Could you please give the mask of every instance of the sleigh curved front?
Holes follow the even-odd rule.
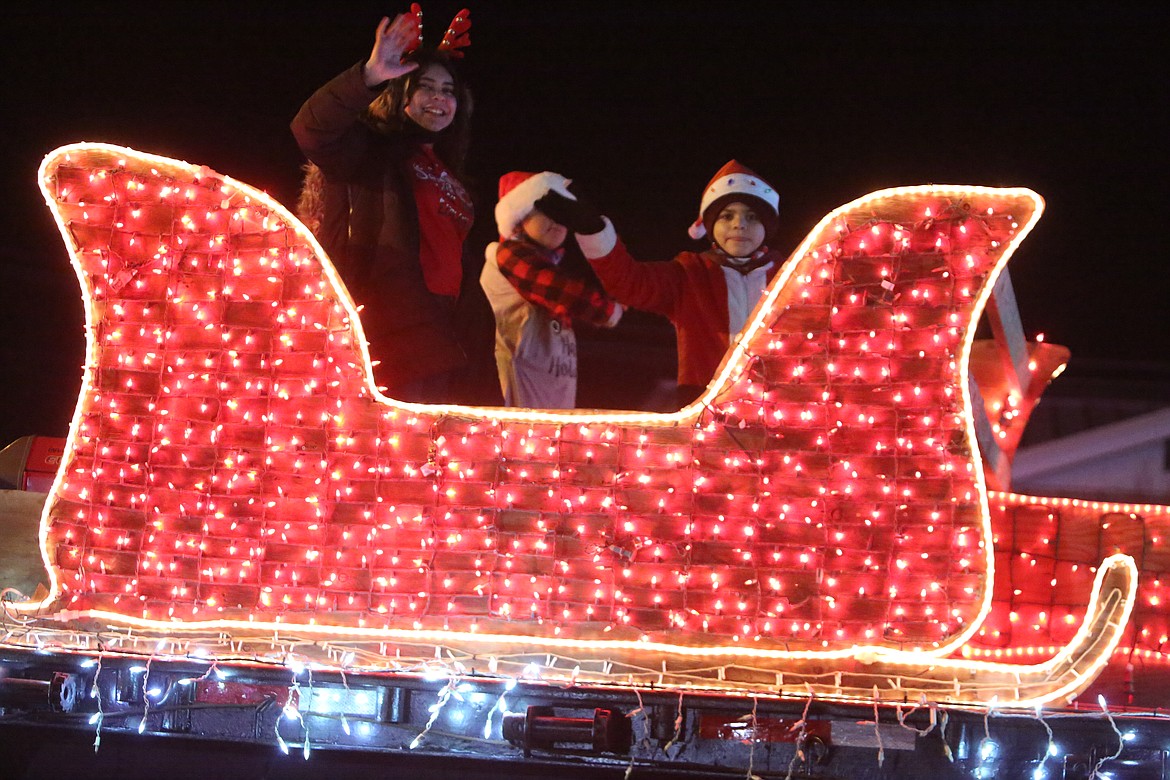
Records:
[[[42,540],[54,587],[43,607],[161,629],[296,627],[342,634],[451,639],[477,648],[578,646],[815,658],[853,653],[857,647],[948,654],[973,634],[989,608],[993,570],[986,498],[972,430],[964,364],[987,289],[1042,208],[1034,192],[970,187],[917,187],[874,193],[828,215],[788,261],[704,396],[676,414],[534,411],[414,406],[384,398],[374,391],[355,306],[311,235],[281,206],[258,191],[201,167],[93,143],[62,148],[45,159],[41,182],[70,250],[86,299],[89,352],[68,451],[43,520]]]

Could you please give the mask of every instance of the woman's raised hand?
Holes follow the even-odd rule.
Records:
[[[374,87],[389,80],[397,78],[416,69],[419,64],[410,62],[403,63],[402,57],[417,39],[418,31],[417,17],[412,13],[396,15],[392,21],[387,17],[383,17],[377,28],[374,45],[369,57],[363,68],[364,80],[367,86]]]

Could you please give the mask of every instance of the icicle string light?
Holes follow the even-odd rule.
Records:
[[[799,761],[805,761],[803,749],[808,729],[808,714],[815,697],[810,689],[800,720],[791,726],[790,730],[795,732],[795,740],[796,748],[788,765],[785,780],[792,780]]]
[[[759,700],[757,696],[752,696],[752,709],[747,718],[750,727],[747,732],[748,734],[749,752],[747,774],[747,778],[755,778],[754,767],[754,762],[756,745],[760,741],[759,734],[759,725],[757,717]],[[881,762],[879,757],[879,767]]]
[[[422,731],[408,744],[411,750],[418,748],[437,721],[442,710],[452,698],[463,700],[457,689],[458,685],[458,678],[452,674],[446,686],[440,690],[436,703],[429,707],[430,716]]]
[[[95,726],[95,735],[93,746],[95,754],[99,751],[101,742],[101,733],[103,724],[104,716],[103,704],[99,684],[99,680],[102,670],[102,656],[100,653],[95,660],[94,666],[95,668],[92,685],[89,692],[91,698],[95,699],[96,709],[96,713],[90,718],[90,723]]]
[[[639,706],[626,713],[625,717],[630,720],[630,727],[635,743],[645,748],[649,748],[649,740],[650,726],[641,693],[639,689],[633,688]],[[630,780],[634,769],[637,755],[636,751],[630,750],[630,758],[623,776],[623,780]],[[640,720],[642,727],[642,734],[639,740],[635,726]]]
[[[1120,757],[1125,747],[1125,737],[1117,726],[1116,722],[1113,717],[1108,708],[1106,700],[1103,696],[1098,696],[1097,701],[1102,712],[1108,721],[1118,740],[1118,745],[1116,751],[1109,755],[1102,755],[1096,763],[1090,776],[1095,778],[1103,775],[1099,772],[1105,764]]]
[[[1059,750],[1055,742],[1054,733],[1051,727],[1043,718],[1043,709],[1042,705],[1036,705],[1034,713],[1036,718],[1045,730],[1046,734],[1046,742],[1043,755],[1037,767],[1033,773],[1034,780],[1042,780],[1047,777],[1047,771],[1045,767],[1050,757],[1055,757],[1059,754]]]
[[[672,746],[678,743],[681,738],[684,721],[683,698],[683,693],[680,689],[676,709],[676,715],[673,726],[674,730],[670,739],[663,745],[662,750],[663,754],[669,756],[669,751]],[[683,749],[680,747],[679,753]]]
[[[205,169],[108,145],[78,145],[53,152],[42,167],[40,182],[71,252],[86,301],[89,348],[84,382],[61,471],[42,522],[42,547],[53,581],[48,601],[24,606],[158,630],[297,631],[329,636],[453,644],[506,653],[518,646],[602,653],[624,651],[758,660],[861,659],[861,664],[919,664],[929,655],[944,670],[998,667],[944,658],[976,636],[991,608],[995,568],[989,508],[973,432],[966,368],[976,321],[997,275],[1037,219],[1043,202],[1029,190],[942,186],[896,188],[869,195],[828,214],[785,264],[711,385],[696,403],[673,414],[532,411],[402,404],[376,393],[357,309],[311,234],[265,194]],[[1088,652],[1057,654],[1076,673],[1036,696],[1066,695],[1108,659],[1128,612],[1130,563],[1107,559],[1089,620],[1107,639],[1076,633]]]
[[[143,671],[142,688],[143,712],[139,723],[138,730],[140,734],[145,731],[150,710],[151,702],[151,691],[150,684],[151,666],[155,657],[153,654],[147,660]]]

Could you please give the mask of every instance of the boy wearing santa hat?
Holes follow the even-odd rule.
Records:
[[[693,238],[712,237],[711,248],[702,252],[683,252],[668,262],[635,262],[617,236],[611,223],[581,201],[550,193],[543,207],[547,214],[576,232],[579,245],[608,293],[627,306],[662,314],[672,321],[677,332],[679,401],[685,404],[701,394],[784,259],[764,244],[778,225],[778,194],[768,183],[733,159],[720,169],[703,191],[698,218],[689,231]]]
[[[569,181],[559,174],[545,171],[541,173],[513,172],[501,177],[495,215],[501,240],[488,246],[480,280],[496,319],[496,359],[505,405],[532,408],[572,408],[576,405],[577,361],[574,321],[612,328],[619,320],[624,309],[592,281],[576,277],[561,267],[567,228],[553,219],[541,208],[553,192],[564,203],[574,203],[575,197],[568,189]]]

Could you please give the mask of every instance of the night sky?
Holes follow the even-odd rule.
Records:
[[[470,167],[480,215],[470,242],[473,257],[495,235],[491,214],[498,175],[509,170],[555,170],[574,178],[601,205],[637,256],[655,260],[692,246],[684,231],[696,214],[700,190],[717,168],[733,156],[771,181],[781,193],[781,229],[773,244],[787,253],[831,209],[877,188],[928,183],[1031,186],[1047,200],[1047,212],[1010,267],[1026,330],[1071,347],[1074,361],[1169,361],[1167,215],[1170,211],[1170,107],[1166,85],[1170,26],[1152,4],[1040,3],[920,3],[546,2],[472,3],[472,44],[464,69],[476,97]],[[19,5],[4,18],[4,235],[0,271],[0,446],[25,433],[64,435],[80,383],[84,344],[80,292],[34,178],[43,155],[61,144],[101,140],[209,166],[294,204],[302,159],[287,126],[313,89],[368,53],[377,19],[409,5],[363,2],[93,3]],[[654,319],[633,317],[613,337],[655,346],[665,359],[643,361],[645,376],[623,378],[635,384],[670,375],[670,329]],[[604,398],[605,354],[583,348],[581,390],[586,399]],[[441,35],[459,3],[424,2],[427,38]]]

